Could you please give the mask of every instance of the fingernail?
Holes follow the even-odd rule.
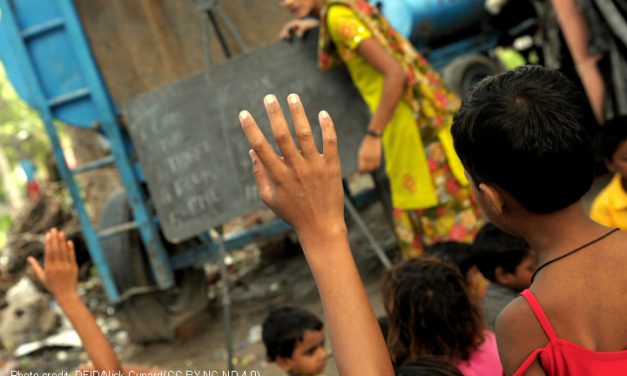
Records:
[[[249,151],[249,155],[253,163],[256,163],[257,159],[256,160],[256,155],[254,151],[255,150],[250,149]]]
[[[241,120],[245,120],[249,115],[248,111],[244,110],[239,113],[239,117]]]
[[[297,95],[293,93],[288,96],[288,101],[292,104],[297,104],[299,99],[298,95]]]
[[[271,94],[264,96],[264,100],[266,104],[271,104],[275,102],[276,100],[275,96]]]
[[[323,110],[323,111],[320,112],[320,117],[323,118],[329,118],[329,116],[328,112]]]

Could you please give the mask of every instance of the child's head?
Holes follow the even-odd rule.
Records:
[[[600,131],[601,149],[606,166],[611,171],[620,174],[622,177],[627,178],[627,117],[621,116],[612,119],[604,124]]]
[[[424,356],[407,362],[400,367],[397,372],[397,376],[463,376],[460,370],[451,362],[441,358],[430,356]]]
[[[507,214],[524,212],[544,214],[554,212],[575,204],[589,189],[593,181],[594,155],[590,137],[583,123],[580,94],[571,82],[559,72],[536,66],[525,66],[512,71],[485,78],[474,86],[465,97],[452,127],[455,148],[471,180],[471,186],[482,210],[491,221],[509,232],[516,233],[512,222],[503,219]],[[522,218],[518,215],[509,218]]]
[[[382,288],[384,305],[389,318],[389,326],[387,341],[393,361],[398,364],[427,355],[439,356],[452,361],[467,360],[482,340],[484,327],[481,312],[469,294],[465,279],[456,267],[447,262],[431,257],[404,261],[385,273]]]
[[[451,241],[433,243],[426,249],[426,253],[437,258],[451,263],[458,267],[460,271],[467,281],[470,291],[473,296],[478,297],[483,287],[482,278],[481,274],[476,264],[475,257],[471,245],[466,243]]]
[[[262,327],[262,336],[268,359],[273,362],[289,374],[308,375],[314,375],[322,373],[326,367],[327,355],[324,346],[325,336],[323,330],[323,324],[317,317],[306,311],[297,308],[283,307],[271,311],[264,321]]]
[[[482,274],[491,281],[507,287],[515,291],[521,291],[529,287],[531,283],[531,277],[536,266],[537,260],[535,253],[530,247],[524,239],[508,234],[489,222],[477,234],[473,244],[473,249],[477,255],[477,264]]]

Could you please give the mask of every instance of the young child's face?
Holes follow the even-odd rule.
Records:
[[[480,301],[486,288],[488,284],[487,280],[485,278],[481,273],[476,265],[473,265],[466,273],[466,280],[468,284],[469,292],[471,296],[474,301]]]
[[[320,0],[280,0],[281,5],[290,11],[294,17],[299,18],[305,17],[311,15],[313,12],[317,3]]]
[[[534,251],[530,251],[528,255],[523,258],[516,268],[514,273],[509,273],[508,279],[505,285],[511,289],[517,291],[522,291],[528,288],[531,284],[531,278],[537,264],[537,257]]]
[[[291,359],[282,359],[279,365],[291,375],[319,375],[325,371],[327,359],[327,354],[324,347],[325,339],[324,331],[306,330],[303,335],[302,341],[297,341],[294,348]]]
[[[618,147],[612,156],[612,160],[607,163],[609,169],[619,174],[624,178],[627,178],[627,141],[623,141]]]

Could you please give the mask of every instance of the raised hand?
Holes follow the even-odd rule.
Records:
[[[88,354],[95,370],[111,372],[123,376],[122,368],[110,343],[99,327],[90,311],[80,299],[77,290],[78,268],[76,262],[73,242],[66,240],[65,234],[53,228],[46,234],[45,241],[44,264],[43,268],[36,259],[29,257],[28,261],[38,278],[52,294],[80,337],[85,350]]]
[[[39,279],[57,300],[77,293],[78,268],[76,263],[74,246],[72,241],[67,241],[64,233],[53,228],[45,234],[44,268],[43,268],[35,258],[29,257],[28,262]]]
[[[349,246],[343,208],[343,193],[336,135],[333,124],[328,114],[324,111],[319,114],[319,120],[323,135],[323,154],[318,150],[303,107],[297,95],[290,94],[288,101],[300,150],[293,139],[280,106],[274,96],[268,95],[264,100],[274,136],[283,157],[277,155],[247,110],[240,113],[241,124],[252,149],[253,169],[262,200],[276,213],[295,228],[319,290],[329,328],[339,374],[347,376],[370,374],[381,376],[394,374],[385,343],[357,271]]]
[[[318,151],[312,131],[302,104],[297,94],[290,94],[287,99],[293,120],[300,150],[292,138],[287,121],[275,96],[269,95],[263,98],[272,128],[272,132],[283,157],[277,155],[248,111],[240,112],[240,122],[252,149],[250,153],[253,161],[253,170],[262,200],[278,215],[293,226],[301,238],[335,230],[345,230],[341,173],[336,134],[332,120],[324,110],[318,115],[323,137],[323,154]]]

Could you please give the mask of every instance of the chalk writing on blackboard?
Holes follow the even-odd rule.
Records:
[[[357,152],[369,120],[369,112],[345,71],[320,72],[317,67],[316,48],[317,35],[311,35],[303,41],[289,43],[282,41],[237,57],[222,65],[213,67],[202,73],[140,96],[125,105],[125,114],[128,125],[165,237],[172,242],[181,241],[205,232],[211,228],[263,206],[251,172],[252,168],[248,153],[249,147],[238,122],[237,115],[241,109],[248,109],[268,136],[271,132],[262,102],[265,94],[274,93],[280,100],[285,114],[290,114],[284,99],[292,92],[299,93],[306,107],[318,144],[320,144],[320,131],[317,125],[317,115],[320,110],[327,110],[333,117],[337,132],[343,173],[347,175],[356,170]]]

